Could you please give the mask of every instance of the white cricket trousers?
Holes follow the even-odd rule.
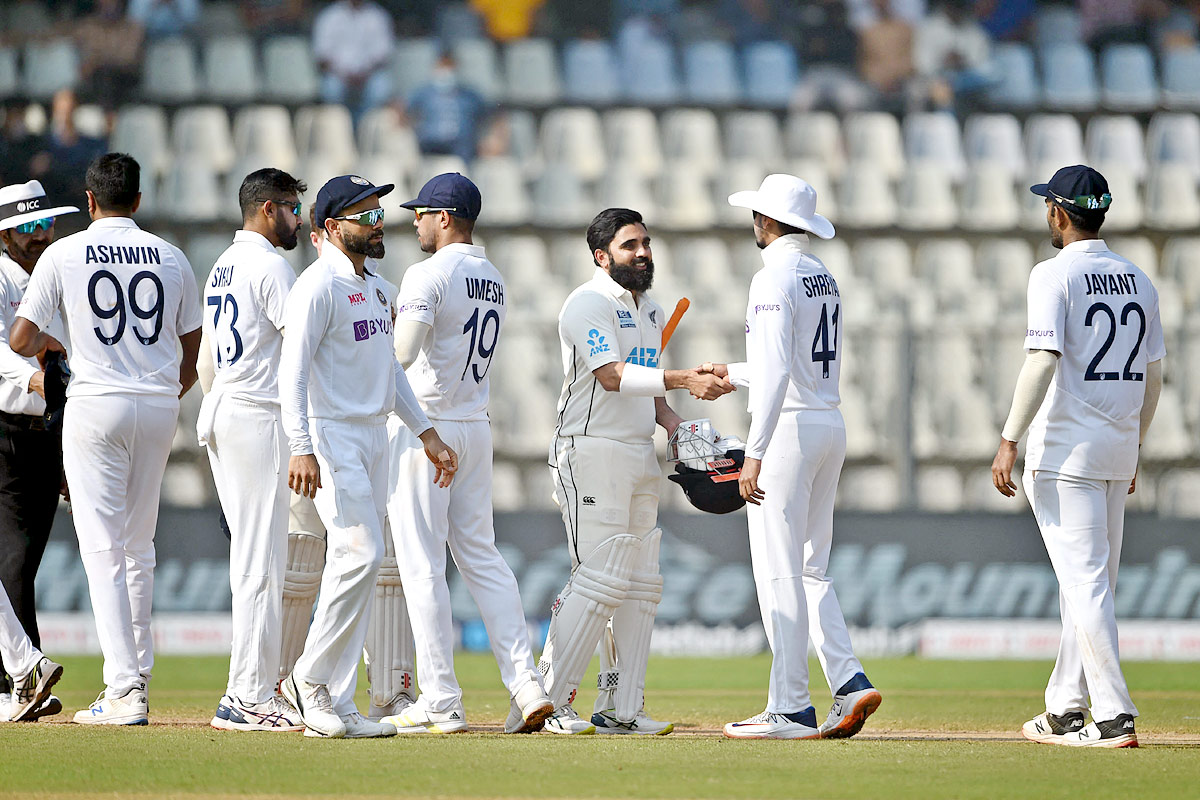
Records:
[[[68,401],[63,420],[63,465],[71,495],[72,513],[104,660],[103,673],[108,698],[121,697],[140,682],[149,680],[153,664],[153,646],[150,628],[155,560],[154,541],[163,476],[176,428],[179,404],[176,398],[153,395],[114,394],[99,396],[72,396]]]
[[[1130,480],[1096,480],[1040,470],[1024,472],[1023,483],[1060,587],[1060,610],[1063,628],[1056,663],[1046,690],[1046,709],[1054,714],[1089,710],[1089,701],[1094,720],[1108,721],[1123,713],[1138,716],[1120,666],[1114,596],[1123,535],[1124,511]]]
[[[536,669],[517,581],[496,546],[492,510],[492,435],[489,421],[433,420],[439,434],[459,455],[459,468],[449,488],[438,488],[433,481],[435,470],[418,438],[393,416],[388,424],[391,449],[388,514],[415,642],[419,690],[433,711],[448,711],[461,700],[461,689],[454,672],[453,655],[454,640],[450,596],[445,574],[447,545],[469,591],[478,606],[503,682],[513,696],[526,684]]]
[[[773,655],[766,710],[775,713],[797,713],[812,705],[809,689],[808,646],[810,636],[832,693],[863,668],[854,654],[847,627],[831,581],[826,574],[832,544],[834,501],[846,450],[846,436],[839,412],[784,412],[781,416],[762,462],[759,483],[765,495],[760,506],[747,505],[750,549],[762,620]]]
[[[36,666],[42,655],[29,638],[19,620],[4,588],[0,585],[0,656],[11,677],[18,678],[26,675]],[[8,713],[8,709],[0,709],[0,713]]]
[[[255,403],[227,396],[210,394],[204,402],[214,404],[212,430],[207,442],[209,459],[220,502],[230,530],[230,582],[232,593],[232,643],[227,694],[246,703],[262,703],[274,696],[282,644],[282,596],[286,565],[289,501],[287,483],[288,450],[278,405]]]
[[[324,486],[316,492],[315,505],[326,530],[326,561],[314,615],[303,650],[292,673],[308,683],[328,685],[336,713],[343,716],[355,712],[354,695],[357,684],[357,668],[366,638],[368,616],[376,578],[384,553],[383,530],[388,474],[388,450],[385,417],[356,420],[310,419],[310,431]]]

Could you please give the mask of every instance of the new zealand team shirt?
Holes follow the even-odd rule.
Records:
[[[206,338],[212,351],[215,374],[212,389],[249,402],[278,405],[279,395],[277,377],[283,337],[285,303],[296,277],[293,269],[262,234],[241,230],[235,233],[233,244],[217,259],[204,284],[204,326]]]
[[[394,409],[408,427],[418,434],[430,428],[394,355],[391,302],[381,280],[370,271],[359,277],[348,257],[327,241],[321,256],[296,279],[285,305],[285,333],[279,369],[279,390],[283,423],[293,456],[313,453],[308,418],[339,421],[383,422],[386,414]]]
[[[752,278],[746,315],[746,336],[747,362],[729,365],[730,381],[749,390],[748,407],[752,417],[745,456],[762,459],[782,412],[806,412],[806,418],[840,428],[844,424],[838,407],[840,402],[841,300],[838,284],[820,260],[807,252],[809,238],[804,234],[790,234],[777,238],[761,251],[764,267]]]
[[[625,362],[658,369],[664,316],[662,308],[643,292],[636,304],[631,293],[613,280],[605,270],[597,268],[593,278],[569,294],[559,316],[559,331],[565,378],[558,406],[557,437],[585,435],[601,437],[634,444],[650,443],[656,424],[654,398],[606,391],[593,374],[593,370],[610,363]]]
[[[443,247],[426,260],[409,268],[404,275],[398,301],[398,321],[411,320],[432,326],[415,361],[407,371],[408,378],[423,409],[430,418],[462,421],[487,420],[490,369],[506,313],[504,281],[498,270],[487,259],[481,246],[455,243]]]
[[[130,217],[108,217],[94,221],[86,230],[56,241],[47,248],[39,260],[17,313],[44,330],[59,310],[70,344],[72,378],[67,390],[67,397],[124,394],[161,397],[176,403],[180,392],[178,336],[199,330],[202,323],[196,279],[184,254],[168,242],[139,228]]]
[[[1083,240],[1066,245],[1058,255],[1035,266],[1030,276],[1028,298],[1028,327],[1024,346],[1029,350],[1049,350],[1061,353],[1050,387],[1029,429],[1025,467],[1102,480],[1130,480],[1136,471],[1141,408],[1144,398],[1146,365],[1166,355],[1156,289],[1143,271],[1109,249],[1103,240]]]

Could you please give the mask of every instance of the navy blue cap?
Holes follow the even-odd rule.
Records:
[[[326,219],[340,215],[343,210],[367,197],[374,195],[383,196],[394,190],[394,184],[376,186],[366,179],[356,175],[342,175],[331,179],[324,184],[317,194],[314,206],[316,229],[322,229]]]
[[[1066,203],[1086,212],[1105,209],[1111,204],[1112,199],[1106,179],[1097,171],[1085,165],[1074,165],[1059,169],[1052,177],[1048,183],[1038,184],[1030,187],[1030,191],[1034,194],[1053,199],[1061,204]]]
[[[481,196],[479,190],[474,183],[459,172],[440,174],[430,179],[421,189],[417,198],[401,205],[402,208],[413,209],[420,208],[443,209],[456,216],[471,220],[477,219],[481,210]]]

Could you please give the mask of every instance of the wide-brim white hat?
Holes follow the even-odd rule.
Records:
[[[29,222],[79,211],[75,206],[61,206],[49,207],[45,192],[39,181],[32,180],[22,184],[15,184],[0,188],[0,230],[7,230]]]
[[[783,223],[810,232],[823,239],[831,239],[835,234],[834,226],[828,219],[816,213],[816,191],[809,183],[797,177],[784,174],[771,174],[766,177],[757,191],[740,191],[729,196],[728,201],[731,206],[747,208]]]

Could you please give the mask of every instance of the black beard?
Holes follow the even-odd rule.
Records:
[[[383,257],[385,252],[385,248],[382,240],[376,243],[371,243],[370,238],[374,231],[358,236],[345,236],[344,241],[347,251],[353,253],[364,255],[371,258],[378,259]]]
[[[51,242],[31,241],[28,246],[24,247],[18,245],[14,241],[6,245],[9,256],[24,269],[28,269],[35,265],[41,255]],[[29,267],[25,266],[27,263]]]
[[[624,288],[632,292],[645,292],[652,286],[654,270],[654,265],[652,261],[645,261],[645,269],[640,269],[632,265],[628,266],[615,264],[610,265],[610,275],[612,279]]]
[[[278,219],[275,224],[275,232],[282,248],[288,251],[295,249],[298,243],[298,235],[300,227],[297,226],[289,232],[286,224]]]

